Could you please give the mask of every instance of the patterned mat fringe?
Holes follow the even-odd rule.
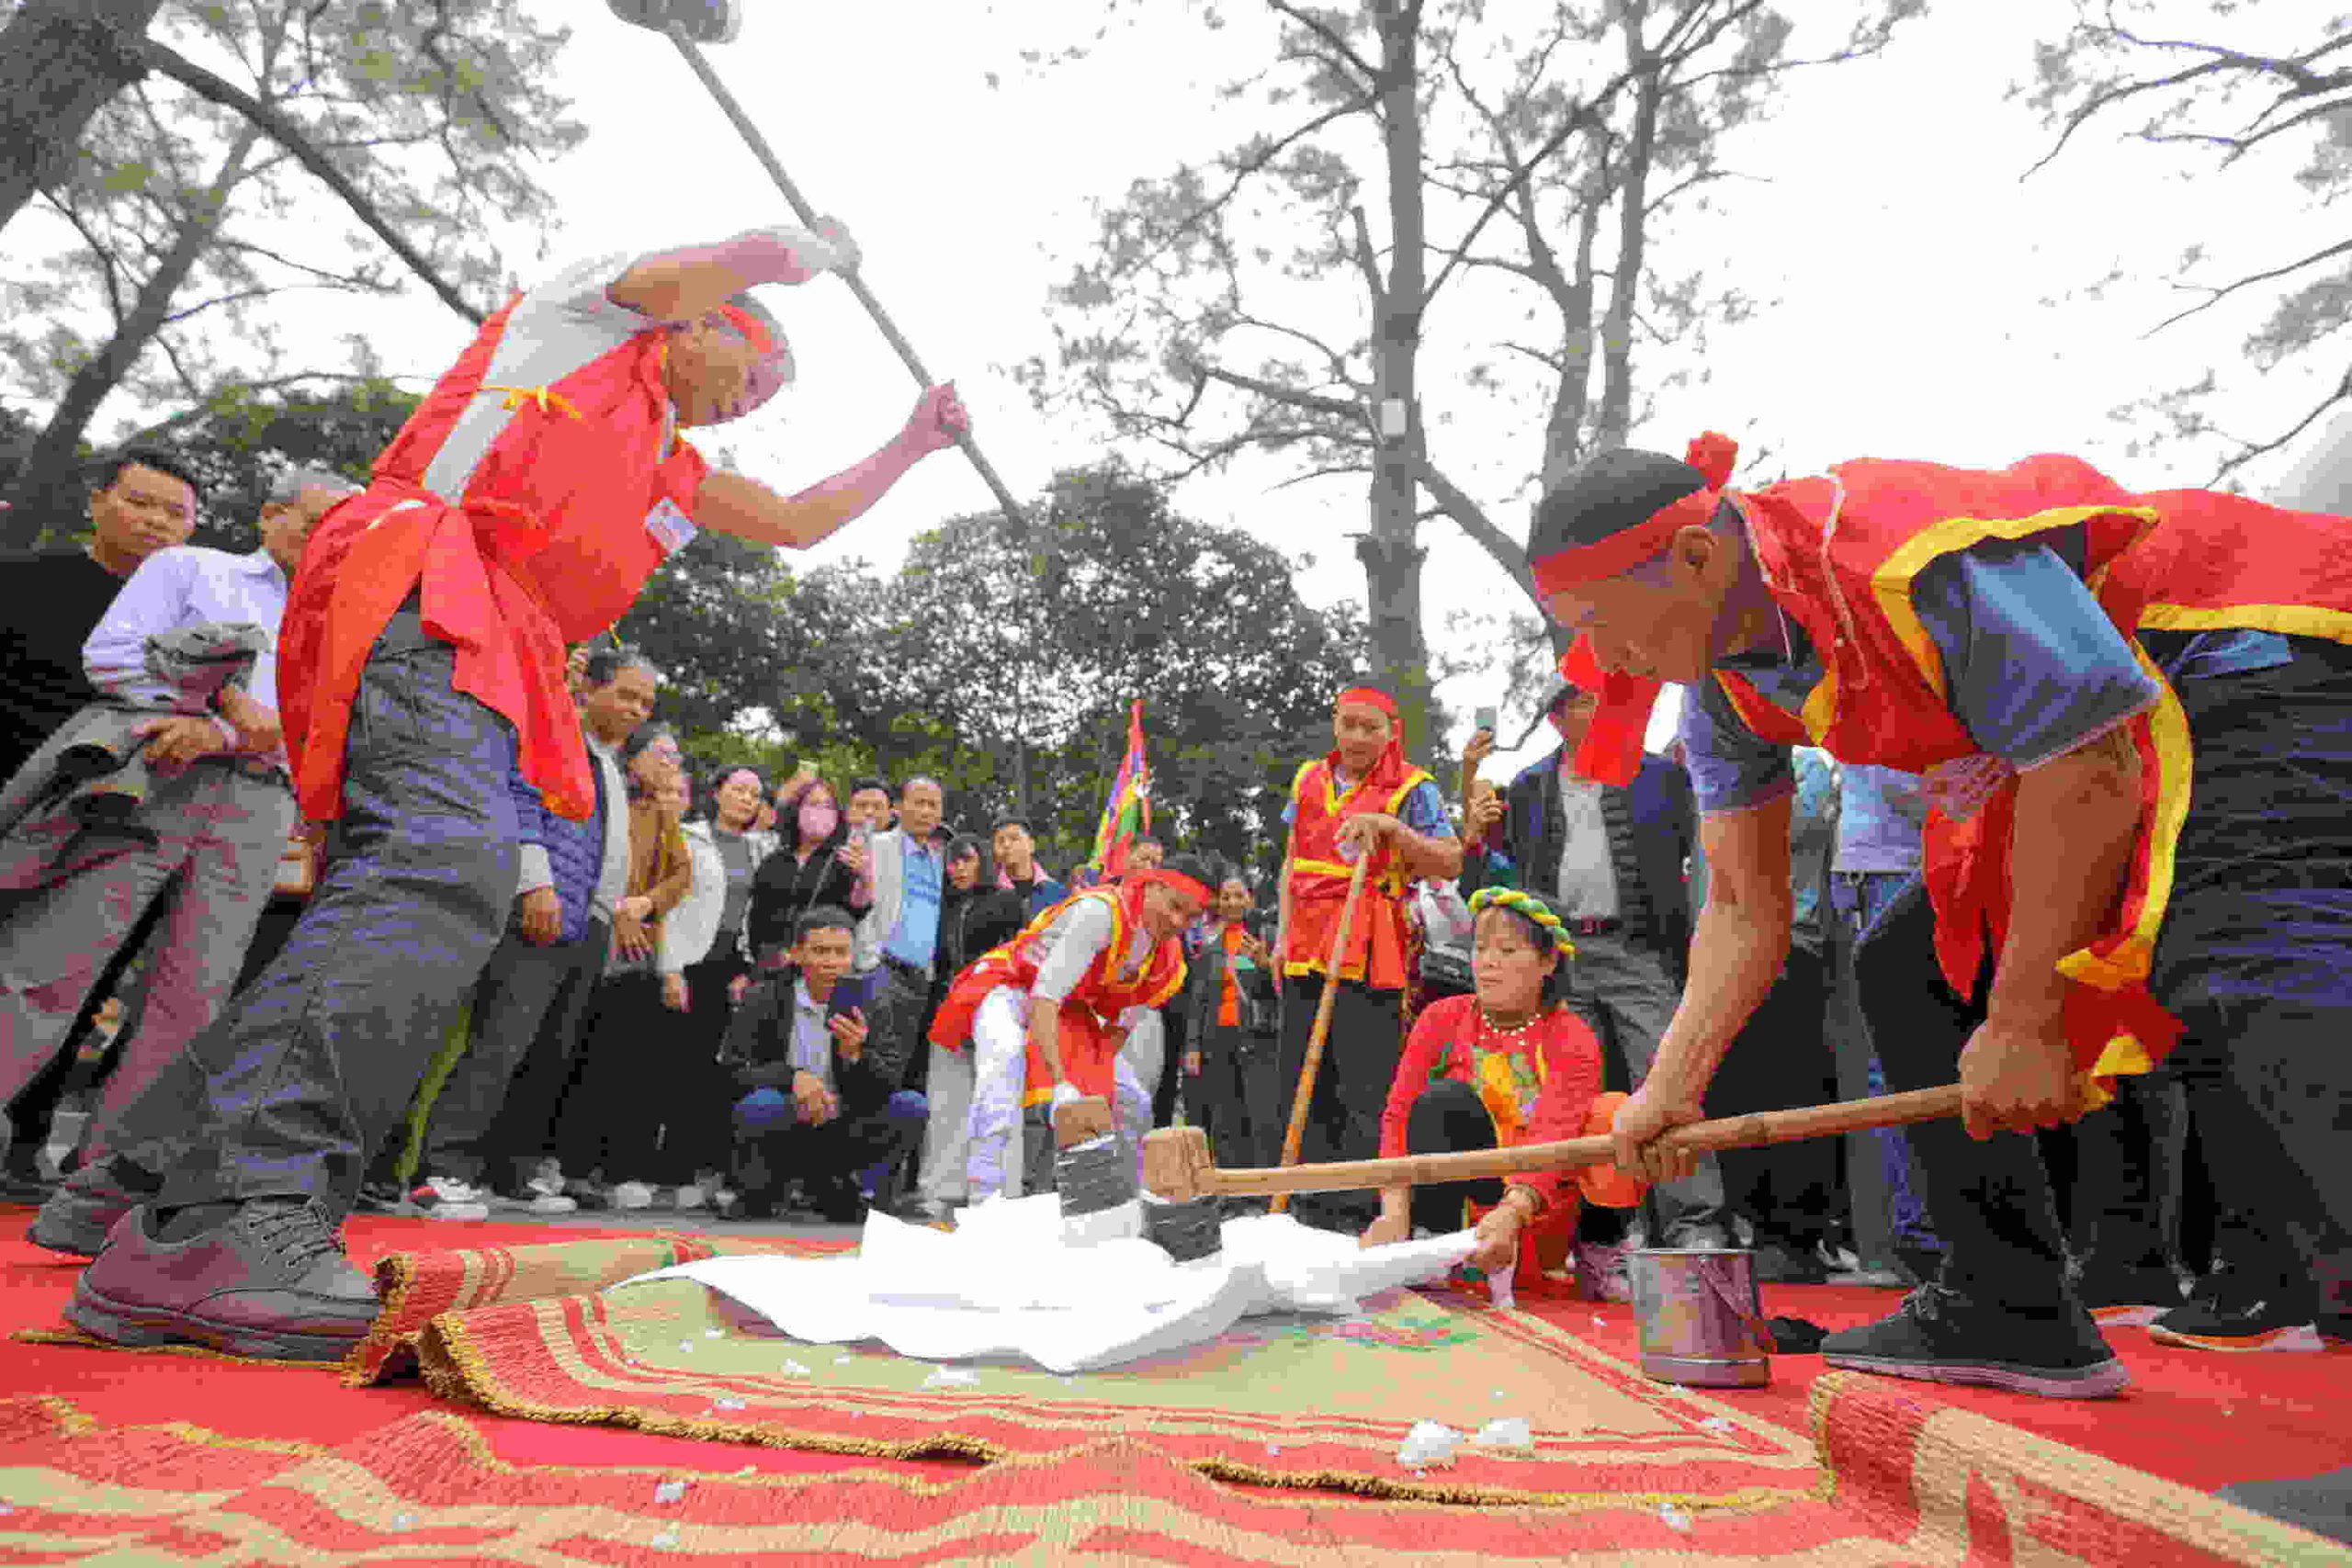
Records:
[[[2049,1484],[2091,1480],[2075,1455],[2028,1453],[2019,1464],[1987,1470],[1968,1455],[1999,1426],[1977,1418],[1905,1450],[1900,1416],[1867,1394],[1883,1385],[1841,1379],[1815,1405],[1826,1453],[1843,1441],[1895,1445],[1856,1494],[1874,1494],[1909,1452],[1921,1476],[1907,1512],[1883,1495],[1854,1507],[1807,1498],[1749,1516],[1629,1506],[1577,1513],[1250,1494],[1206,1481],[1136,1439],[1112,1439],[942,1479],[866,1469],[808,1475],[507,1463],[467,1418],[440,1411],[409,1416],[339,1448],[231,1438],[184,1424],[105,1428],[57,1397],[0,1402],[0,1562],[334,1562],[432,1560],[483,1564],[888,1562],[1061,1562],[1079,1559],[1318,1568],[1473,1568],[1473,1564],[1599,1561],[1645,1568],[1810,1568],[2008,1561],[2120,1568],[2189,1562],[2286,1563],[2341,1562],[2342,1548],[2205,1499],[2193,1518],[2124,1477],[2133,1500],[2155,1511],[2120,1521],[2102,1507],[2126,1498],[2046,1495]],[[1963,1506],[1951,1497],[1952,1464],[1970,1468]]]

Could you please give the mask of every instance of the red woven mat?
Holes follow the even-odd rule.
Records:
[[[1580,1562],[1787,1565],[2035,1562],[2120,1568],[2327,1561],[2330,1544],[2199,1500],[2178,1489],[2025,1437],[2018,1463],[1990,1467],[1961,1457],[1985,1438],[1967,1413],[1919,1406],[1917,1422],[1872,1396],[1883,1384],[1825,1380],[1821,1404],[1833,1430],[1849,1392],[1869,1413],[1850,1421],[1850,1436],[1864,1450],[1831,1501],[1808,1497],[1748,1510],[1683,1511],[1645,1504],[1571,1509],[1472,1507],[1223,1487],[1136,1438],[1103,1439],[1053,1457],[1022,1457],[936,1481],[868,1464],[821,1476],[693,1473],[662,1467],[517,1465],[499,1460],[468,1417],[436,1411],[412,1415],[339,1447],[232,1438],[186,1424],[107,1428],[54,1398],[0,1402],[0,1562],[188,1564],[263,1562],[328,1564],[425,1561],[475,1564],[1110,1562],[1297,1564],[1302,1568],[1469,1568],[1473,1563]]]

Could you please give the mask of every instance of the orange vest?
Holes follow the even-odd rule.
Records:
[[[1778,708],[1735,671],[1716,671],[1716,679],[1742,717],[1769,741],[1818,745],[1841,760],[1919,773],[1979,750],[1949,705],[1941,658],[1912,604],[1917,575],[1932,561],[1990,539],[2027,539],[2080,525],[2084,532],[2083,576],[2120,633],[2241,627],[2352,641],[2352,519],[2284,511],[2230,495],[2193,491],[2132,495],[2078,459],[2045,455],[1994,473],[1919,463],[1865,460],[1752,493],[1736,494],[1775,600],[1804,627],[1826,671],[1795,716]],[[2143,650],[2142,666],[2163,690],[2158,705],[2128,727],[2142,762],[2140,826],[2127,884],[2099,938],[2059,964],[2070,981],[2066,1019],[2078,1066],[2098,1077],[2146,1070],[2175,1043],[2181,1027],[2146,991],[2152,952],[2170,894],[2176,844],[2188,809],[2192,743],[2179,701]],[[1937,915],[1937,947],[1944,976],[1963,994],[1973,989],[1984,955],[2005,941],[2010,897],[2007,857],[2017,790],[2013,778],[1965,822],[1930,807],[1926,829],[1924,874]]]
[[[1402,784],[1385,795],[1369,795],[1361,780],[1342,797],[1336,792],[1333,761],[1328,757],[1305,763],[1295,775],[1293,793],[1295,810],[1289,846],[1289,911],[1283,958],[1285,975],[1326,974],[1354,866],[1340,858],[1335,835],[1345,818],[1368,812],[1398,816],[1411,792],[1431,779],[1424,771],[1409,768]],[[1365,981],[1374,989],[1403,989],[1410,975],[1407,956],[1408,934],[1404,898],[1407,884],[1401,856],[1385,844],[1375,854],[1342,959],[1340,978]]]
[[[974,1016],[986,995],[1002,986],[1027,991],[1036,979],[1047,929],[1081,902],[1102,903],[1111,912],[1112,936],[1059,1007],[1059,1049],[1064,1077],[1082,1094],[1112,1098],[1115,1055],[1109,1034],[1118,1017],[1130,1006],[1159,1008],[1182,987],[1187,971],[1180,942],[1173,938],[1159,942],[1136,969],[1123,974],[1118,967],[1130,945],[1139,916],[1142,884],[1115,889],[1101,887],[1080,891],[1039,914],[1015,937],[976,960],[956,976],[933,1021],[929,1038],[944,1049],[961,1049],[969,1037]],[[1050,1102],[1053,1078],[1033,1041],[1029,1046],[1023,1106]]]
[[[594,810],[594,786],[577,715],[564,682],[566,645],[597,636],[626,613],[668,551],[649,525],[662,502],[690,514],[708,466],[683,439],[661,456],[671,408],[662,378],[667,333],[650,328],[548,387],[515,389],[483,385],[514,300],[496,312],[377,460],[370,487],[330,511],[314,531],[292,586],[280,636],[279,686],[285,731],[305,818],[338,818],[349,706],[368,653],[394,610],[416,590],[426,631],[456,647],[455,688],[477,698],[515,726],[521,771],[558,814],[582,819]],[[423,479],[446,439],[478,396],[503,394],[514,412],[455,502],[423,489]]]

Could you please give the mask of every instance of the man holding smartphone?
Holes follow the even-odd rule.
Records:
[[[846,994],[855,922],[846,910],[817,906],[797,919],[788,964],[749,992],[730,1021],[720,1056],[742,1092],[733,1108],[739,1208],[726,1217],[767,1218],[775,1214],[784,1185],[796,1177],[821,1215],[839,1224],[861,1221],[866,1210],[855,1173],[879,1164],[887,1171],[871,1201],[889,1213],[898,1203],[890,1180],[924,1125],[925,1097],[899,1088],[904,1077],[903,1043],[912,1032],[896,1014],[906,1003],[894,988],[863,999]]]

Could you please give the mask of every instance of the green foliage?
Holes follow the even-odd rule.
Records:
[[[67,169],[16,228],[0,279],[0,393],[45,408],[50,429],[20,471],[0,470],[0,484],[38,502],[74,489],[73,457],[103,405],[118,396],[142,412],[205,405],[223,389],[277,383],[286,371],[279,299],[289,288],[390,296],[405,278],[309,172],[246,119],[151,73],[108,102],[91,120]],[[344,0],[286,6],[272,0],[171,1],[158,17],[151,40],[201,64],[274,109],[339,169],[452,288],[479,301],[493,301],[507,277],[501,241],[528,235],[550,216],[537,168],[585,134],[552,83],[565,29],[543,26],[512,0],[428,0],[396,6]],[[297,369],[374,372],[363,348],[345,367],[313,360]]]
[[[174,452],[194,468],[207,494],[195,542],[248,550],[258,545],[254,524],[276,478],[293,468],[323,468],[365,483],[374,459],[404,423],[419,399],[383,380],[329,378],[296,378],[290,385],[266,390],[226,387],[198,408],[134,434],[131,440]],[[0,464],[8,455],[7,414],[0,410]],[[296,389],[322,383],[320,391]]]
[[[955,519],[918,539],[900,570],[887,580],[856,564],[795,577],[775,556],[707,535],[667,564],[617,632],[665,670],[662,716],[680,725],[698,762],[755,761],[781,777],[806,760],[840,784],[860,773],[938,775],[949,792],[951,819],[980,830],[1003,812],[1024,809],[1057,866],[1084,860],[1124,747],[1127,703],[1142,699],[1155,781],[1155,827],[1164,837],[1269,871],[1279,853],[1281,800],[1298,762],[1329,748],[1329,700],[1353,674],[1362,629],[1351,609],[1318,613],[1298,599],[1284,556],[1240,531],[1204,525],[1172,513],[1159,487],[1114,465],[1060,474],[1020,530],[999,512]]]

